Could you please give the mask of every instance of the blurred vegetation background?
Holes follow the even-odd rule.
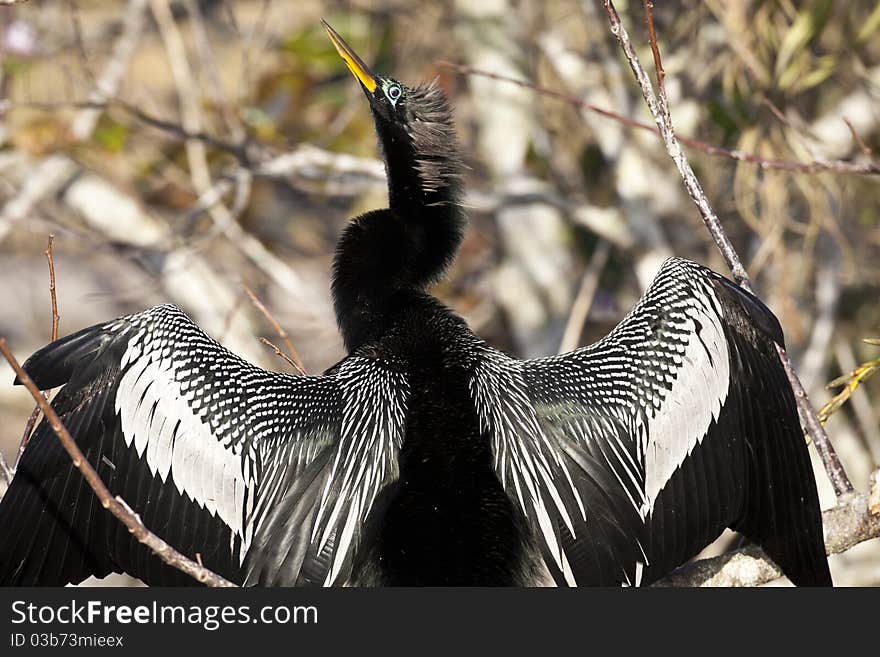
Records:
[[[355,214],[385,204],[384,178],[367,104],[322,31],[318,20],[325,17],[376,70],[411,84],[437,76],[454,103],[466,163],[470,226],[455,268],[435,292],[492,344],[526,358],[599,339],[630,309],[666,256],[679,255],[727,272],[657,135],[586,109],[583,102],[650,124],[646,108],[598,0],[313,1],[229,0],[36,0],[0,10],[0,330],[21,360],[51,338],[45,240],[53,232],[61,334],[159,303],[175,302],[230,349],[266,367],[288,367],[256,338],[282,341],[242,288],[250,287],[289,335],[309,372],[319,372],[343,356],[329,300],[329,265],[340,228]],[[758,156],[758,164],[688,147],[689,158],[761,295],[781,320],[791,354],[816,407],[833,395],[823,384],[880,355],[864,338],[880,337],[880,4],[866,0],[708,0],[655,3],[654,16],[676,131],[706,144]],[[867,382],[828,423],[829,432],[854,483],[861,491],[880,460],[879,384]],[[12,462],[32,403],[0,364],[0,449]],[[876,539],[832,560],[839,584],[880,584],[880,546]],[[641,2],[616,2],[645,66],[651,62]],[[450,64],[507,76],[561,93],[562,98],[471,73]],[[816,475],[825,507],[835,500],[820,465]]]

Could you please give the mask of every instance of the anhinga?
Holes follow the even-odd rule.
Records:
[[[667,261],[639,303],[607,337],[592,345],[561,355],[521,362],[490,347],[428,292],[454,258],[466,222],[460,201],[460,164],[448,101],[435,83],[411,88],[374,74],[326,23],[330,39],[359,82],[370,104],[387,168],[390,207],[358,216],[344,229],[333,264],[332,295],[348,357],[319,376],[297,377],[256,368],[219,346],[174,306],[161,306],[77,332],[37,351],[24,367],[42,389],[59,387],[53,406],[112,492],[123,497],[155,533],[219,573],[241,584],[418,585],[646,584],[671,571],[730,527],[759,543],[796,585],[830,585],[816,487],[793,396],[773,345],[784,341],[778,321],[759,300],[719,275],[681,258]],[[62,584],[121,570],[152,584],[191,584],[191,579],[161,563],[98,503],[45,421],[36,430],[0,507],[0,582],[7,584]]]

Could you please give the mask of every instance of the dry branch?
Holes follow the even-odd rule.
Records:
[[[13,356],[4,338],[0,337],[0,351],[42,410],[46,419],[68,453],[74,465],[82,474],[100,501],[102,506],[120,520],[139,541],[148,547],[165,563],[189,575],[199,582],[211,586],[231,587],[235,585],[212,571],[201,566],[180,553],[148,529],[137,515],[120,496],[114,497],[95,470],[86,459],[50,404],[42,395],[34,383]]]
[[[741,150],[724,148],[695,138],[678,136],[681,143],[714,157],[720,157],[756,165],[763,169],[773,169],[808,174],[815,174],[827,172],[858,175],[880,175],[880,163],[875,160],[864,162],[853,162],[841,160],[814,160],[807,162],[802,162],[777,158],[768,158]],[[628,127],[660,134],[657,128],[651,124],[636,120],[583,100],[575,96],[502,74],[441,60],[437,64],[466,75],[478,76],[505,82],[531,90],[540,95],[554,98],[571,105],[594,113]]]
[[[195,82],[188,61],[184,42],[168,2],[164,0],[150,0],[151,13],[156,22],[166,52],[166,56],[178,96],[182,125],[187,132],[196,133],[201,131],[202,122]],[[210,188],[212,184],[205,145],[202,141],[195,139],[186,139],[185,146],[187,159],[193,184],[199,195]]]
[[[54,234],[49,234],[47,244],[47,248],[43,255],[46,255],[49,274],[49,286],[52,316],[51,340],[54,342],[58,337],[58,328],[60,317],[58,310],[56,290],[56,281],[53,254],[53,246]]]
[[[600,240],[593,254],[582,279],[580,287],[576,296],[559,346],[558,353],[563,353],[575,349],[578,345],[581,334],[598,288],[599,278],[606,265],[610,252],[610,244],[604,240]]]
[[[608,15],[612,33],[617,39],[634,74],[668,152],[682,177],[685,187],[698,208],[702,218],[737,283],[748,291],[752,292],[751,282],[717,215],[708,200],[675,135],[663,85],[658,84],[658,95],[654,93],[647,73],[641,65],[627,33],[611,0],[602,0]],[[807,433],[816,447],[836,494],[840,496],[854,489],[822,425],[818,420],[803,386],[797,376],[785,350],[777,344],[779,357],[791,385],[802,420],[805,424]],[[657,69],[662,71],[658,52]],[[646,4],[646,11],[650,12],[650,6]]]
[[[264,338],[260,338],[260,341],[276,350],[276,354],[280,356],[296,369],[299,375],[305,376],[306,374],[303,364],[287,333],[266,307],[249,287],[243,284],[243,289],[249,298],[252,304],[260,311],[273,327],[277,334],[284,342],[288,350],[286,354],[273,344]]]
[[[51,320],[51,342],[57,340],[58,334],[58,325],[60,318],[58,311],[56,291],[56,281],[53,254],[53,244],[54,234],[50,234],[48,238],[46,251],[44,253],[47,259],[49,276],[49,287],[52,319]],[[38,417],[40,413],[40,405],[36,404],[26,423],[17,454],[15,464],[16,467],[22,456],[31,436]],[[43,396],[47,401],[49,398],[49,391],[43,391]]]
[[[296,363],[287,353],[283,352],[280,348],[265,337],[259,337],[258,340],[262,343],[274,350],[275,354],[286,362],[295,369],[297,370],[300,375],[305,375],[304,371],[301,370],[301,366]]]

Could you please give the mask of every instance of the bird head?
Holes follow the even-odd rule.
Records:
[[[322,24],[335,48],[361,86],[370,103],[372,110],[383,120],[393,122],[398,113],[402,114],[404,103],[401,102],[404,92],[404,85],[391,78],[374,74],[357,54],[327,22],[322,20]],[[402,123],[402,116],[396,120]]]
[[[374,118],[380,143],[383,148],[389,179],[390,202],[393,208],[399,201],[402,206],[411,201],[419,205],[457,204],[458,200],[459,180],[463,166],[459,157],[451,110],[445,95],[435,81],[411,88],[393,78],[373,73],[358,55],[326,21],[321,21],[330,40],[366,95]]]

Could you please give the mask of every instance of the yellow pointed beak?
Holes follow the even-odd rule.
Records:
[[[322,20],[321,22],[334,46],[339,54],[345,62],[352,73],[369,93],[374,92],[377,86],[377,82],[374,76],[370,70],[358,56],[342,38],[326,21]]]

